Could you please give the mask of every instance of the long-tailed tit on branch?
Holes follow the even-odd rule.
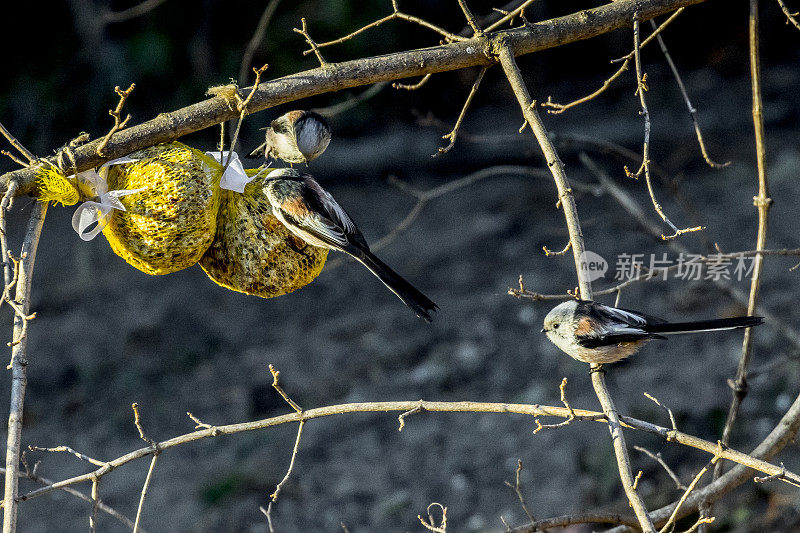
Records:
[[[571,357],[582,362],[594,364],[612,363],[628,357],[636,352],[647,342],[653,339],[666,339],[665,335],[728,330],[755,326],[763,323],[763,317],[745,316],[689,322],[672,323],[634,311],[607,306],[593,301],[572,300],[562,303],[551,310],[545,318],[543,331],[554,344]]]

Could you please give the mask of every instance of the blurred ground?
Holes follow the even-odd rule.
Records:
[[[67,445],[95,458],[111,459],[141,446],[129,404],[139,402],[146,433],[159,441],[194,429],[186,411],[213,425],[270,417],[290,410],[271,387],[267,364],[276,365],[285,390],[304,408],[347,402],[427,399],[558,404],[558,384],[565,375],[573,407],[598,408],[585,367],[560,354],[538,331],[551,304],[522,302],[505,294],[522,273],[528,289],[560,293],[576,285],[571,258],[545,258],[541,246],[559,250],[568,239],[552,181],[512,175],[490,178],[430,202],[413,226],[378,254],[442,307],[431,326],[420,321],[359,265],[347,261],[296,293],[268,301],[216,287],[197,266],[165,277],[146,277],[115,256],[102,237],[85,244],[70,229],[71,208],[54,207],[48,213],[35,275],[28,390],[23,443],[44,446]],[[349,415],[307,423],[294,472],[273,512],[278,531],[337,531],[343,522],[350,531],[421,531],[417,518],[433,500],[446,505],[452,531],[504,531],[500,516],[515,525],[526,518],[505,480],[512,480],[518,459],[526,465],[522,475],[529,506],[537,517],[597,509],[627,512],[606,427],[586,422],[532,435],[533,421],[519,416],[423,413],[409,418],[399,434],[395,414]],[[468,88],[449,75],[453,111],[425,98],[438,85],[407,95],[387,90],[364,108],[333,120],[334,142],[310,168],[356,220],[369,241],[375,242],[402,219],[415,202],[385,182],[391,173],[423,190],[489,166],[514,163],[542,167],[529,134],[476,144],[461,140],[447,156],[431,160],[443,132],[415,125],[409,109],[431,110],[451,122]],[[701,161],[690,121],[667,70],[653,49],[646,63],[653,128],[652,159],[681,181],[680,192],[697,212],[696,221],[658,180],[659,199],[677,225],[707,225],[706,239],[727,251],[752,249],[756,231],[754,154],[745,55],[738,66],[684,69],[712,157],[733,163],[723,170],[711,170]],[[143,517],[146,531],[264,531],[265,521],[259,510],[286,471],[297,427],[287,426],[189,444],[163,453],[156,468]],[[722,333],[654,343],[631,361],[613,366],[607,377],[619,409],[627,414],[667,425],[663,412],[641,395],[646,390],[674,409],[681,429],[714,442],[721,432],[730,394],[725,381],[735,374],[742,334]],[[765,56],[765,107],[773,208],[770,215],[769,248],[795,247],[800,146],[797,62],[785,61],[785,52],[773,61]],[[585,135],[640,151],[642,128],[631,75],[601,99],[563,115],[545,117],[553,133]],[[612,273],[598,287],[609,286],[618,253],[674,253],[647,235],[608,196],[581,192],[577,199],[587,245],[612,263]],[[719,531],[796,531],[800,524],[800,497],[775,483],[740,490],[717,507]],[[671,319],[720,316],[742,309],[709,283],[674,280],[639,285],[623,292],[621,304]],[[798,392],[799,365],[791,360],[753,378],[732,446],[748,451],[768,433]],[[85,530],[91,506],[63,493],[24,502],[20,509],[21,532]],[[512,135],[522,122],[499,72],[489,72],[483,95],[463,126],[471,134]],[[792,258],[768,258],[762,292],[764,306],[791,324],[799,323]],[[540,57],[521,63],[537,99],[568,100],[602,84],[602,73],[536,77]],[[133,517],[148,464],[140,461],[104,477],[101,488],[102,501]],[[661,453],[687,483],[708,456],[629,431],[629,441]],[[633,466],[646,472],[640,485],[650,508],[680,496],[667,476],[647,458],[632,451]],[[760,368],[796,351],[767,324],[757,330],[753,367]],[[58,479],[88,471],[75,457],[33,454],[42,476]],[[596,152],[593,156],[652,214],[644,183],[625,179],[621,163]],[[594,183],[566,145],[561,150],[571,180]],[[19,242],[31,203],[21,199],[11,219],[12,242]],[[257,114],[245,143],[256,144],[256,130],[280,111]],[[794,471],[800,467],[794,443],[778,458]],[[116,521],[100,514],[98,531],[124,531]],[[682,239],[696,253],[709,251],[698,234]],[[215,131],[186,140],[199,147],[212,146]],[[58,143],[73,134],[53,134]],[[87,127],[75,121],[70,133]]]

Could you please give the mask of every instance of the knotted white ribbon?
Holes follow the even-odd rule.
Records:
[[[236,152],[222,151],[210,151],[205,154],[211,157],[222,167],[228,159],[230,153],[230,161],[221,178],[220,183],[220,188],[234,191],[239,193],[243,193],[246,185],[257,176],[249,177],[246,173],[240,160]]]
[[[81,189],[81,185],[94,193],[98,201],[85,201],[77,208],[72,218],[72,227],[83,241],[89,241],[93,239],[103,230],[110,220],[110,215],[113,209],[127,211],[118,198],[140,192],[147,188],[117,190],[109,191],[106,179],[107,170],[102,177],[94,168],[75,175]],[[105,167],[138,161],[128,156],[105,163],[101,167],[101,171]],[[90,230],[86,230],[95,223],[97,225]]]

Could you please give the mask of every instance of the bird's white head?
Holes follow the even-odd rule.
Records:
[[[574,344],[574,334],[578,317],[576,317],[576,310],[579,304],[576,300],[570,300],[560,304],[551,310],[545,317],[542,332],[546,334],[549,340],[564,351],[568,353]]]

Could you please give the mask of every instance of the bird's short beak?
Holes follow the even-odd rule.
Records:
[[[541,329],[541,333],[546,333],[547,331],[547,329],[543,328]]]

